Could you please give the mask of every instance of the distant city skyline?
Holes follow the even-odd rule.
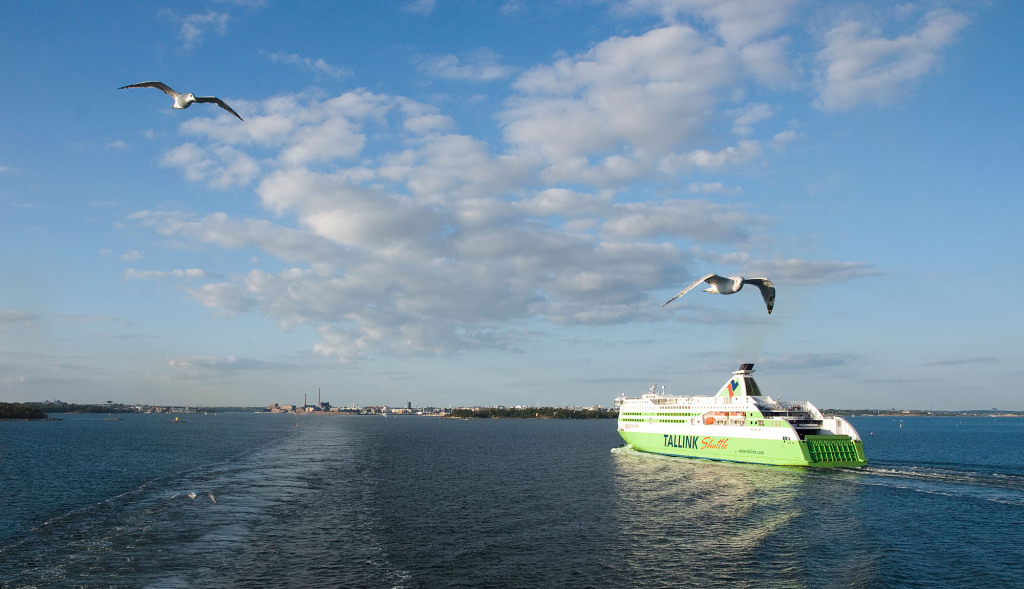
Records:
[[[754,362],[759,382],[775,396],[841,408],[1024,409],[1011,383],[1021,381],[1020,272],[1024,118],[1021,114],[1024,3],[755,0],[627,0],[609,3],[387,1],[301,4],[264,0],[205,1],[164,6],[124,2],[85,3],[43,0],[0,7],[0,71],[10,92],[0,117],[0,401],[124,402],[181,405],[265,406],[323,388],[325,398],[387,406],[608,406],[618,394],[637,395],[655,381],[680,394],[712,394],[741,363]],[[755,287],[725,297],[693,291],[662,309],[664,300],[705,274],[769,276],[778,292],[770,317]],[[211,104],[178,110],[156,89],[116,90],[150,79],[226,102],[244,121]]]

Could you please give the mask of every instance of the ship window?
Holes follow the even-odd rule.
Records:
[[[744,378],[748,396],[761,396],[759,388],[753,378],[749,377]]]

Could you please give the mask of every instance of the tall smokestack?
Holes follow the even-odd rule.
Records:
[[[304,392],[304,401],[303,406],[307,406],[307,396]]]
[[[318,405],[322,404],[321,403],[320,388],[318,388]]]

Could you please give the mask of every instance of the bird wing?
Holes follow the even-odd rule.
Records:
[[[172,89],[164,83],[156,81],[148,81],[121,87],[118,89],[135,88],[156,88],[173,97],[179,96],[179,93]]]
[[[217,503],[215,498],[212,492],[208,492],[205,494],[207,494],[213,503]]]
[[[216,97],[208,96],[202,97],[196,97],[196,102],[201,103],[212,103],[216,104],[222,108],[226,110],[241,120],[245,120],[241,116],[222,100]]]
[[[693,283],[681,291],[673,297],[663,304],[663,307],[685,294],[701,283],[718,276],[712,273],[705,276],[697,280]]]
[[[770,315],[774,306],[776,289],[770,279],[764,278],[752,278],[750,279],[746,279],[745,282],[757,286],[761,292],[764,301],[767,307],[768,313]]]
[[[739,290],[742,286],[742,279],[738,277],[727,277],[715,274],[710,274],[705,279],[706,282],[717,290],[717,294],[733,294]]]

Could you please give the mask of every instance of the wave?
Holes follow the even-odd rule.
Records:
[[[848,478],[861,484],[893,487],[925,493],[952,496],[969,496],[988,501],[1012,505],[1024,505],[1024,475],[1013,472],[993,472],[994,469],[982,469],[977,465],[911,465],[895,464],[869,465],[854,469],[811,469],[804,467],[784,467],[765,465],[752,465],[740,463],[715,463],[790,474],[803,473],[809,476],[824,476]],[[627,445],[611,448],[613,454],[626,457],[642,457],[648,460],[684,461],[702,463],[706,461],[647,453],[636,450]]]
[[[869,465],[856,471],[859,482],[864,484],[886,486],[932,494],[973,498],[981,500],[1011,505],[1024,505],[1024,476],[1015,473],[995,472],[988,470],[961,469],[938,466],[895,465]]]

